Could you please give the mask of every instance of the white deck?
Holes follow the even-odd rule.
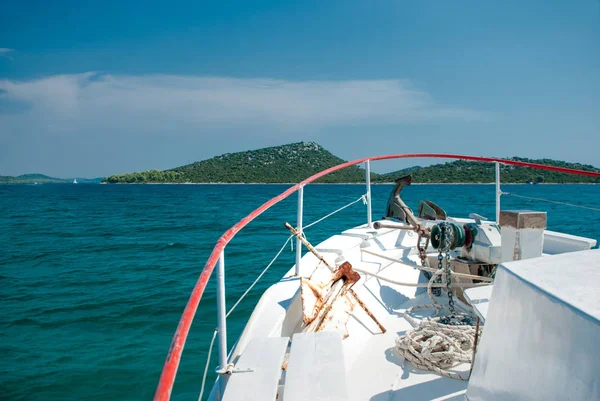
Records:
[[[412,287],[394,285],[361,273],[362,279],[353,287],[360,297],[387,329],[386,334],[381,334],[379,329],[361,308],[356,307],[347,325],[349,336],[342,341],[346,383],[348,399],[353,401],[430,400],[464,400],[468,382],[442,377],[433,373],[415,369],[394,351],[396,338],[412,326],[401,316],[409,306],[431,303],[426,294]],[[418,283],[420,271],[361,252],[365,249],[394,258],[417,264],[418,260],[415,250],[417,235],[411,232],[386,229],[377,230],[361,226],[331,237],[316,247],[332,266],[341,256],[355,268],[391,277],[398,281]],[[263,337],[291,337],[301,329],[301,303],[299,295],[299,280],[293,276],[294,272],[293,266],[285,277],[266,291],[253,313],[231,356],[231,361],[235,362],[244,352],[251,339]],[[306,253],[302,258],[300,272],[302,276],[308,277],[319,262],[312,254]],[[278,401],[287,399],[285,391],[280,391]],[[285,387],[285,373],[280,380],[281,387]],[[464,372],[468,366],[461,366],[457,371]]]
[[[338,332],[329,331],[314,333],[296,333],[293,338],[285,380],[284,398],[288,401],[348,401],[348,396],[342,339]]]
[[[394,351],[396,338],[412,326],[402,316],[405,309],[414,305],[428,303],[429,299],[425,293],[415,298],[407,300],[398,308],[391,311],[383,323],[387,330],[385,334],[374,335],[367,339],[361,351],[348,372],[349,391],[351,400],[392,401],[409,400],[413,401],[436,400],[463,400],[467,386],[467,382],[445,378],[433,373],[415,369]]]
[[[235,368],[236,372],[229,379],[223,397],[223,401],[251,401],[259,399],[273,399],[277,396],[279,378],[282,364],[288,344],[290,338],[284,337],[265,337],[263,338],[254,338],[238,361]]]

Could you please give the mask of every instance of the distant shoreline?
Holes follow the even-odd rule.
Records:
[[[298,182],[270,183],[256,183],[236,182],[232,183],[218,182],[187,182],[183,183],[179,182],[139,182],[132,183],[120,182],[116,183],[96,182],[83,182],[76,184],[69,182],[39,182],[35,183],[31,182],[0,182],[0,185],[88,185],[294,185]],[[583,182],[557,183],[559,182],[547,182],[535,184],[521,183],[501,182],[501,185],[599,185],[599,183]],[[444,182],[446,183],[413,183],[410,185],[495,185],[495,182],[482,183],[480,182],[466,183],[462,182],[452,183]],[[344,183],[333,183],[311,182],[310,185],[365,185],[365,182],[359,183],[354,182]],[[372,185],[394,185],[394,182],[371,182]]]
[[[214,182],[210,182],[194,183],[190,182],[184,183],[162,183],[158,182],[154,183],[150,182],[145,183],[100,183],[103,185],[295,185],[299,183],[252,183],[238,182],[234,183]],[[520,183],[501,182],[501,185],[578,185],[599,185],[596,183],[540,183],[536,184]],[[494,181],[489,183],[413,183],[410,185],[495,185]],[[367,183],[325,183],[313,182],[309,185],[359,185],[363,186]],[[372,182],[371,185],[395,185],[392,182],[378,183]]]

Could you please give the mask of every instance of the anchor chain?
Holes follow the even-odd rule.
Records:
[[[457,313],[455,305],[452,283],[451,259],[450,250],[455,246],[457,239],[452,225],[446,222],[442,222],[438,224],[439,230],[436,240],[439,245],[438,252],[438,270],[445,273],[438,275],[438,280],[441,280],[441,276],[445,275],[446,279],[446,286],[448,301],[448,306],[449,314],[440,318],[440,323],[448,325],[474,325],[474,317],[463,313]]]
[[[445,263],[445,269],[448,301],[450,314],[452,318],[456,314],[452,289],[451,282],[450,253],[451,242],[451,238],[453,234],[453,231],[449,224],[443,222],[444,241]],[[440,252],[438,260],[442,254],[442,250],[440,246]],[[440,268],[442,266],[437,266]]]

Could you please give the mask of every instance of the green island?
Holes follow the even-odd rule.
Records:
[[[328,168],[346,162],[314,142],[300,142],[291,144],[249,151],[225,154],[201,161],[164,171],[153,170],[142,172],[116,175],[105,178],[104,182],[113,183],[271,183],[294,183],[299,182],[310,176]],[[351,183],[364,181],[365,173],[360,167],[353,166],[322,178],[317,182],[326,183]]]
[[[205,160],[163,171],[154,170],[116,175],[105,178],[102,182],[111,183],[296,183],[320,171],[345,162],[314,142],[301,142],[242,152],[224,154]],[[494,164],[488,163],[459,160],[425,167],[416,166],[384,174],[371,173],[371,180],[375,183],[390,183],[403,174],[412,174],[414,183],[489,183],[494,181]],[[501,165],[502,183],[600,183],[600,178],[545,171],[521,167]],[[360,167],[354,166],[333,173],[318,180],[319,183],[357,183],[364,182],[365,171]],[[513,160],[591,171],[600,172],[598,168],[592,166],[548,159],[537,160],[513,157]]]

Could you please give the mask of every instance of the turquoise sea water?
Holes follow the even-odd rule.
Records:
[[[152,398],[172,336],[189,295],[215,242],[224,231],[266,200],[286,189],[287,185],[37,185],[33,186],[0,186],[0,354],[3,362],[0,366],[0,400],[147,400]],[[227,304],[232,305],[281,246],[288,236],[284,221],[295,222],[297,198],[292,196],[265,213],[239,234],[226,249]],[[214,278],[202,301],[185,348],[172,400],[197,400],[209,341],[216,324]],[[419,199],[432,199],[453,216],[465,216],[472,212],[494,218],[494,187],[490,185],[429,185],[408,187],[403,193],[407,203],[415,209]],[[548,228],[600,240],[600,212],[503,196],[503,208],[523,208],[548,211]],[[364,185],[312,185],[305,189],[305,225],[359,197],[364,191]],[[504,191],[600,208],[600,185],[504,185]],[[288,249],[228,320],[229,345],[234,343],[263,290],[278,279],[294,264],[294,253]],[[358,203],[307,231],[308,240],[317,243],[342,229],[363,223],[367,219],[364,204]],[[383,214],[391,186],[377,184],[373,189],[373,218]]]

